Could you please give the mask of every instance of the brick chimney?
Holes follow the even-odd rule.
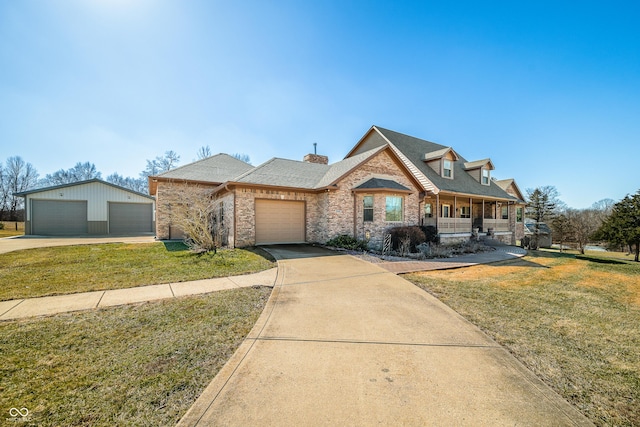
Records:
[[[312,154],[308,154],[304,156],[303,161],[309,163],[323,164],[326,165],[328,164],[328,158],[327,156],[319,155],[317,153],[317,143],[313,142],[314,149],[314,153]]]
[[[323,155],[312,154],[308,154],[304,156],[303,160],[304,162],[322,164],[328,165],[328,157]]]

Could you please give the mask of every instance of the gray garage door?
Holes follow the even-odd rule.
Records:
[[[32,200],[31,209],[32,234],[39,235],[80,235],[88,233],[87,214],[87,201],[81,201],[43,200]]]
[[[255,204],[256,219],[255,223],[256,229],[256,244],[293,243],[301,243],[305,242],[305,203],[301,201],[257,200],[256,199]]]
[[[152,204],[134,203],[123,203],[109,202],[109,234],[124,234],[147,233],[154,231],[152,221],[153,219]]]

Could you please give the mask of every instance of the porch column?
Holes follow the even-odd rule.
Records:
[[[436,194],[436,229],[438,234],[440,234],[439,227],[440,209],[439,198],[439,194],[440,193]]]
[[[457,196],[454,195],[454,217],[453,215],[454,223],[454,233],[458,232],[457,231]]]
[[[471,225],[470,232],[473,233],[473,223],[474,219],[473,214],[473,204],[471,196],[469,199],[469,213]]]

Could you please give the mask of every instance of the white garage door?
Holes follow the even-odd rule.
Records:
[[[153,231],[153,219],[152,204],[136,203],[123,203],[109,202],[109,234],[116,234],[148,233]]]
[[[305,203],[301,201],[262,200],[256,200],[256,244],[305,243]]]
[[[32,229],[32,234],[39,235],[80,235],[88,233],[87,212],[87,201],[42,200],[32,200],[31,205],[32,211],[31,215]]]

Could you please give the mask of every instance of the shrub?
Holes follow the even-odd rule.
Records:
[[[3,230],[5,226],[4,227],[4,223],[0,222],[0,230]]]
[[[404,253],[409,252],[414,253],[418,251],[417,246],[426,241],[425,233],[417,226],[405,226],[401,227],[390,228],[388,231],[391,236],[392,242],[392,248],[397,251]]]
[[[439,238],[437,230],[438,229],[434,226],[428,225],[430,226],[421,226],[420,228],[423,232],[425,235],[425,241],[429,243],[434,243],[438,244],[439,242]]]
[[[350,250],[367,251],[368,249],[368,245],[366,241],[359,240],[351,236],[347,235],[340,235],[326,242],[327,246],[342,248]]]

